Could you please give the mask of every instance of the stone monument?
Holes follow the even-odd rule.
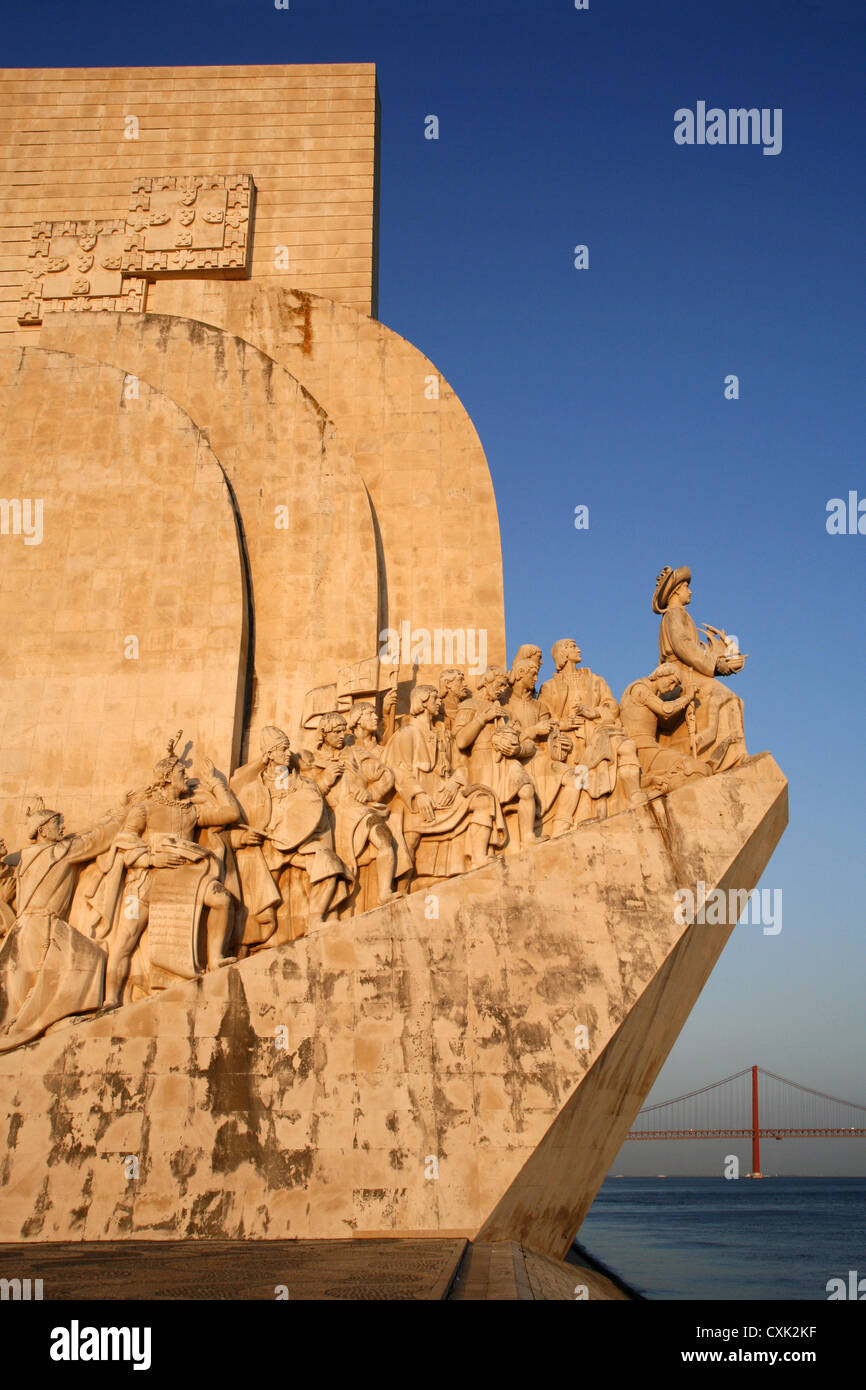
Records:
[[[8,160],[2,225],[8,248],[0,317],[4,675],[0,705],[0,1081],[6,1137],[0,1186],[0,1240],[6,1248],[211,1242],[298,1243],[297,1297],[313,1297],[322,1242],[343,1242],[345,1290],[388,1282],[371,1255],[376,1240],[402,1240],[414,1297],[572,1297],[576,1272],[566,1262],[575,1232],[732,929],[680,923],[674,894],[693,884],[751,891],[786,824],[786,781],[768,754],[747,754],[742,702],[726,683],[746,663],[721,628],[698,629],[688,615],[691,571],[665,567],[647,593],[661,619],[658,667],[632,680],[619,702],[570,637],[553,644],[554,675],[536,691],[543,653],[527,643],[506,663],[499,531],[491,480],[474,426],[435,365],[376,319],[379,112],[374,67],[358,66],[4,71],[0,83],[13,130],[48,132]],[[621,1297],[610,1282],[583,1271],[594,1297]],[[86,118],[87,138],[69,139],[69,117]]]

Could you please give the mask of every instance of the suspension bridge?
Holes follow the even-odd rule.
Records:
[[[837,1137],[842,1138],[866,1137],[866,1106],[844,1100],[801,1085],[753,1065],[733,1075],[676,1098],[647,1107],[638,1114],[634,1126],[627,1136],[628,1140],[687,1140],[721,1138],[752,1138],[752,1177],[760,1177],[760,1140],[765,1139]]]

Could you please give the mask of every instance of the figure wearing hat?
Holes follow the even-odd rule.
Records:
[[[230,831],[229,838],[236,855],[245,920],[236,938],[243,952],[269,942],[276,945],[303,935],[308,925],[321,923],[330,911],[347,897],[351,875],[336,852],[325,798],[312,779],[311,756],[293,752],[288,736],[276,726],[267,726],[260,734],[261,757],[236,770],[229,785],[242,809],[244,823]],[[308,887],[308,907],[303,902],[303,883],[297,875],[292,881],[291,868],[302,871]],[[302,768],[309,768],[309,775],[303,775]]]
[[[15,872],[16,886],[16,911],[18,915],[30,909],[48,910],[66,919],[72,902],[80,865],[94,858],[108,848],[122,824],[127,807],[110,812],[93,831],[81,834],[66,834],[63,813],[47,808],[41,795],[26,812],[29,846],[21,850]]]
[[[232,824],[239,819],[239,807],[209,759],[203,759],[203,773],[193,793],[182,760],[175,752],[180,732],[168,744],[168,754],[154,766],[154,781],[144,798],[128,812],[123,830],[116,840],[128,869],[124,902],[135,910],[121,911],[111,932],[106,987],[106,1006],[119,1005],[128,976],[133,952],[150,920],[152,927],[148,944],[150,964],[169,976],[192,978],[203,968],[202,953],[208,970],[232,961],[226,953],[231,930],[231,896],[222,881],[224,846],[212,837],[197,843],[195,829],[218,829]],[[200,952],[197,924],[206,909],[206,953]]]
[[[707,642],[686,610],[691,600],[691,570],[684,566],[676,569],[665,567],[657,578],[652,604],[653,611],[661,615],[659,638],[660,663],[669,663],[679,671],[683,691],[695,690],[695,727],[691,734],[684,715],[669,732],[659,732],[659,742],[687,750],[709,764],[714,773],[739,765],[747,756],[742,701],[714,677],[733,675],[743,668],[746,657],[738,652],[730,652],[725,632],[705,625],[703,629]]]
[[[5,935],[0,953],[0,1051],[6,1051],[38,1036],[51,1024],[69,1016],[97,1010],[103,1002],[106,955],[98,945],[68,923],[80,867],[108,849],[121,826],[127,809],[110,812],[94,830],[81,834],[65,834],[62,814],[45,806],[41,796],[27,812],[29,846],[22,849],[14,873],[14,923]]]

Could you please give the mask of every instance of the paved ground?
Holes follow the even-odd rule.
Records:
[[[580,1283],[586,1286],[591,1298],[620,1299],[625,1296],[599,1273],[539,1257],[512,1242],[475,1246],[460,1238],[289,1241],[148,1241],[0,1244],[0,1279],[42,1279],[44,1300],[273,1300],[280,1297],[296,1300],[498,1300],[575,1299]]]

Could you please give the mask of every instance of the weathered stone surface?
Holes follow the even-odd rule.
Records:
[[[500,538],[495,496],[484,450],[468,413],[437,367],[406,339],[351,306],[304,292],[285,276],[271,275],[245,282],[192,281],[164,283],[151,287],[148,308],[155,312],[180,315],[214,324],[255,344],[297,378],[320,403],[345,438],[370,496],[381,540],[383,625],[398,631],[404,621],[414,630],[485,633],[486,654],[474,676],[487,664],[505,664],[505,637]],[[433,663],[421,659],[418,680],[428,680],[443,667],[467,664],[453,646]]]
[[[369,497],[344,438],[304,386],[262,351],[232,334],[188,318],[104,313],[86,316],[57,316],[42,328],[42,345],[106,361],[173,397],[204,432],[224,467],[241,521],[254,619],[249,657],[249,707],[242,734],[242,749],[256,748],[261,727],[276,722],[295,735],[306,691],[333,680],[337,668],[374,656],[379,642],[379,560]]]
[[[54,221],[122,220],[134,216],[131,194],[136,182],[147,201],[154,181],[248,174],[256,187],[255,222],[250,269],[253,279],[279,271],[298,287],[376,313],[378,269],[377,221],[378,177],[376,153],[378,105],[374,64],[350,64],[0,69],[0,94],[8,147],[0,174],[0,333],[12,335],[7,341],[32,343],[39,328],[17,324],[19,298],[26,287],[34,223]],[[225,248],[206,256],[196,219],[187,228],[186,274],[243,273],[248,243],[239,241],[243,222],[207,243]],[[132,271],[125,290],[143,283],[134,273],[141,263],[132,244],[123,258]],[[155,264],[152,253],[142,262],[150,274]],[[175,259],[164,249],[167,267]]]
[[[730,930],[676,922],[674,890],[698,883],[752,889],[786,823],[786,782],[766,753],[733,770],[449,881],[432,898],[421,892],[348,922],[340,922],[150,999],[63,1029],[0,1059],[0,1096],[10,1124],[0,1200],[0,1240],[214,1237],[329,1238],[351,1235],[477,1235],[491,1241],[517,1240],[532,1208],[531,1247],[540,1255],[561,1258]],[[587,1050],[574,1047],[580,1026],[590,1031]],[[138,1157],[138,1178],[127,1177],[127,1155]]]
[[[0,699],[0,834],[16,849],[24,840],[24,809],[38,792],[78,830],[99,818],[139,778],[146,782],[168,733],[180,728],[223,767],[237,756],[246,654],[246,605],[242,560],[230,491],[220,462],[192,420],[173,400],[142,380],[133,394],[122,370],[62,352],[13,347],[0,350],[0,466],[6,498],[41,505],[41,537],[15,533],[13,517],[4,527],[0,595],[4,679]]]

